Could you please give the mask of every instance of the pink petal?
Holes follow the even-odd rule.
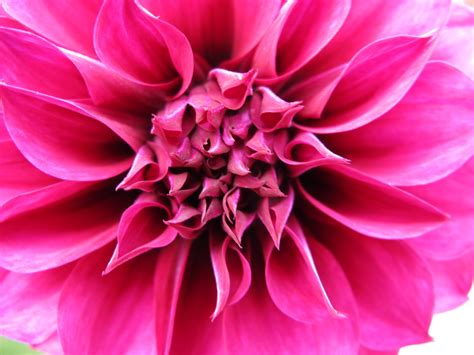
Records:
[[[305,200],[331,217],[349,227],[363,234],[377,238],[390,239],[408,238],[418,236],[440,226],[448,218],[441,211],[414,196],[394,187],[382,183],[343,165],[328,165],[313,169],[301,176],[297,183],[297,190]]]
[[[32,344],[41,342],[47,339],[55,330],[57,326],[57,309],[60,295],[64,282],[72,269],[72,265],[68,265],[60,268],[29,274],[22,274],[0,269],[0,334],[7,337],[20,341]]]
[[[160,355],[169,354],[172,341],[176,313],[179,296],[190,249],[191,243],[182,239],[178,239],[172,244],[166,248],[160,250],[156,266],[155,277],[154,295],[157,312],[156,320],[157,354]]]
[[[12,141],[6,140],[0,142],[0,150],[2,153],[0,156],[0,179],[1,183],[0,188],[0,207],[9,200],[19,195],[33,191],[52,184],[58,181],[57,179],[43,173],[30,164],[23,156]]]
[[[422,185],[439,179],[458,169],[474,152],[474,103],[471,99],[474,95],[474,83],[466,76],[449,65],[438,62],[432,62],[425,67],[421,75],[402,101],[386,114],[367,125],[348,132],[325,136],[323,140],[328,148],[350,160],[352,165],[359,170],[390,184],[399,185]],[[450,126],[445,126],[448,120]]]
[[[295,218],[291,218],[285,231],[286,237],[282,239],[282,245],[280,250],[276,250],[273,244],[267,240],[263,241],[266,264],[265,277],[269,294],[275,304],[283,313],[297,321],[305,323],[313,323],[322,318],[330,316],[335,317],[343,317],[333,306],[325,291],[316,267],[312,254],[302,230]]]
[[[38,190],[19,196],[5,203],[0,210],[0,247],[2,251],[0,258],[0,266],[16,272],[31,272],[44,270],[65,264],[82,256],[102,246],[116,237],[116,231],[120,215],[130,202],[130,197],[114,191],[113,182],[101,183],[60,182]]]
[[[212,321],[224,310],[227,305],[231,305],[241,300],[245,295],[250,287],[251,279],[251,270],[248,260],[236,246],[232,239],[226,236],[220,235],[214,232],[210,236],[210,254],[216,283],[217,295],[216,307],[212,315]]]
[[[32,344],[32,347],[36,350],[44,353],[50,355],[63,355],[63,351],[57,331],[55,331],[51,336],[44,341],[40,343],[34,344]]]
[[[136,80],[151,84],[160,84],[175,81],[179,87],[178,95],[184,92],[190,84],[193,72],[193,58],[191,48],[185,36],[174,27],[149,13],[136,2],[121,0],[105,0],[96,22],[94,37],[94,44],[99,57],[104,63],[127,76]],[[122,38],[118,42],[116,38]]]
[[[462,70],[474,80],[474,41],[471,40],[474,36],[474,10],[469,6],[453,3],[449,20],[446,27],[443,28],[440,35],[440,39],[433,54],[432,59],[446,61],[454,65]]]
[[[101,275],[110,251],[109,247],[103,249],[84,258],[78,263],[65,284],[60,300],[58,321],[60,339],[66,354],[151,354],[156,354],[156,340],[154,319],[153,286],[153,281],[156,256],[142,257],[125,265],[106,276]],[[79,328],[77,324],[88,324]]]
[[[123,263],[149,250],[166,246],[172,242],[176,238],[177,233],[174,229],[167,226],[163,221],[170,217],[170,212],[164,201],[156,197],[155,194],[142,194],[135,203],[124,211],[121,217],[118,230],[117,245],[113,255],[105,271],[108,273]]]
[[[322,224],[318,223],[317,232],[320,239],[336,257],[343,269],[351,285],[358,306],[360,321],[360,340],[362,345],[375,350],[394,350],[406,345],[425,342],[431,340],[427,333],[431,321],[434,298],[432,278],[429,269],[423,260],[404,241],[395,241],[367,238],[339,225]]]
[[[95,22],[102,0],[84,0],[79,2],[71,0],[38,0],[33,3],[27,0],[3,0],[3,6],[8,14],[26,26],[66,48],[72,49],[90,56],[95,56],[95,53],[92,41],[92,36]]]
[[[183,32],[189,40],[195,52],[212,64],[216,64],[227,59],[237,59],[248,53],[258,42],[277,15],[281,2],[274,0],[263,1],[245,0],[232,0],[228,1],[214,0],[202,0],[198,2],[191,2],[184,0],[166,0],[162,1],[144,0],[143,5],[154,14],[173,24]]]
[[[3,81],[12,86],[16,86],[54,96],[67,99],[74,99],[87,98],[89,95],[83,79],[71,61],[61,53],[59,49],[47,41],[31,33],[4,28],[0,28],[0,49],[2,52],[2,60],[0,64],[0,74]]]
[[[289,74],[294,72],[313,58],[331,39],[337,32],[344,22],[350,8],[350,1],[343,1],[306,0],[302,1],[289,1],[281,8],[279,16],[260,42],[253,57],[253,67],[259,71],[259,77],[274,77],[280,74]]]
[[[471,158],[465,165],[455,172],[447,177],[434,183],[420,186],[405,188],[411,193],[440,208],[444,211],[450,214],[451,218],[444,225],[437,229],[411,241],[410,244],[430,258],[443,260],[457,258],[466,252],[474,250],[474,199],[467,196],[474,196],[474,186],[473,182],[474,170],[474,158]]]
[[[298,122],[300,128],[319,133],[331,133],[351,130],[369,123],[391,109],[403,97],[413,84],[429,58],[434,44],[434,38],[432,34],[424,37],[414,37],[402,36],[385,39],[371,44],[360,51],[352,60],[341,74],[340,80],[335,87],[325,107],[320,120],[308,119]]]
[[[372,0],[368,2],[364,0],[352,0],[349,16],[335,37],[314,61],[314,68],[321,72],[326,69],[335,67],[350,60],[360,49],[377,40],[390,37],[402,35],[420,36],[436,29],[442,28],[448,18],[451,1],[447,0],[414,0],[410,1],[390,0]]]
[[[240,109],[244,104],[247,97],[253,93],[252,88],[253,82],[257,74],[256,71],[252,70],[246,73],[241,73],[233,72],[221,69],[213,69],[209,74],[208,78],[212,80],[207,82],[207,89],[210,97],[219,102],[220,102],[229,109],[234,110]]]
[[[2,86],[1,91],[4,108],[6,125],[14,142],[25,157],[35,166],[47,173],[56,177],[73,180],[94,180],[107,178],[123,172],[130,164],[130,148],[115,134],[108,128],[89,115],[82,114],[71,111],[71,105],[67,102],[23,90]]]

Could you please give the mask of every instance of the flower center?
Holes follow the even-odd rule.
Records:
[[[194,87],[188,94],[168,102],[153,118],[152,139],[139,150],[133,168],[120,186],[125,189],[139,189],[157,194],[167,199],[171,212],[167,224],[173,227],[185,238],[195,238],[210,224],[219,226],[239,244],[245,231],[256,219],[266,218],[272,223],[271,207],[287,196],[289,187],[285,177],[285,172],[275,153],[274,146],[279,134],[291,126],[294,115],[303,108],[299,102],[285,102],[266,87],[254,86],[256,72],[237,73],[219,69],[209,72],[208,79],[204,84]],[[261,216],[262,204],[268,205],[268,216]]]

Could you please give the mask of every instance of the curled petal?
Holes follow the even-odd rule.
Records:
[[[166,224],[171,226],[178,231],[179,234],[184,238],[188,239],[192,239],[196,237],[201,231],[203,223],[201,217],[201,211],[193,207],[186,204],[181,204],[178,210],[175,214],[171,219],[165,221]]]
[[[423,234],[440,226],[448,217],[438,209],[420,199],[397,188],[382,183],[343,165],[325,165],[311,170],[301,176],[296,184],[297,190],[305,200],[336,220],[361,233],[373,237],[387,239],[395,239],[415,237]]]
[[[215,100],[221,103],[230,110],[238,110],[243,106],[247,97],[252,94],[252,88],[253,82],[257,74],[255,70],[252,70],[246,73],[241,73],[233,72],[222,69],[214,69],[209,74],[209,79],[214,79],[207,83],[207,90],[210,96]]]

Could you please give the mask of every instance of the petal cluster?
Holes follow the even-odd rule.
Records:
[[[28,343],[47,354],[86,355],[237,354],[396,354],[402,346],[430,341],[428,330],[433,313],[449,310],[464,302],[473,280],[474,233],[474,154],[473,49],[468,38],[474,29],[474,11],[446,0],[415,1],[235,0],[85,0],[78,3],[70,0],[1,0],[0,17],[0,334]]]

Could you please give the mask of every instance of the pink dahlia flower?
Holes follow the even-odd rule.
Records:
[[[444,0],[298,0],[194,0],[3,0],[0,15],[0,91],[2,114],[0,130],[0,334],[28,343],[49,354],[85,355],[212,354],[396,354],[401,346],[429,341],[428,330],[433,313],[450,309],[464,302],[472,281],[474,213],[474,119],[473,12]]]

